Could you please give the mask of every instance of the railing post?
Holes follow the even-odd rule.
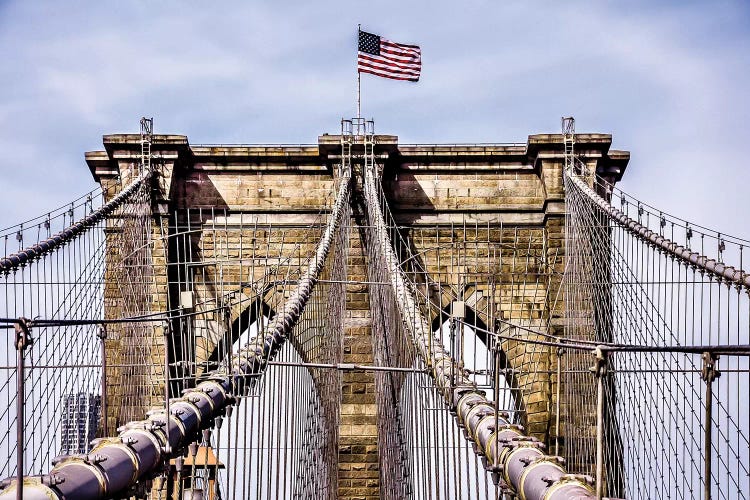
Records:
[[[17,435],[17,492],[16,496],[17,500],[23,500],[24,449],[25,419],[25,351],[32,343],[32,339],[30,335],[30,321],[25,318],[19,318],[15,326],[15,346],[17,353],[17,364],[16,368],[17,384],[17,393],[16,397],[17,415],[16,429]]]
[[[100,395],[101,393],[101,409],[103,425],[103,436],[109,436],[108,427],[107,397],[106,376],[106,371],[107,367],[106,360],[106,343],[107,333],[105,325],[101,325],[97,335],[100,340],[101,366]]]
[[[500,380],[499,382],[501,367],[501,347],[499,338],[494,337],[492,342],[493,370],[494,374],[493,387],[493,396],[495,405],[494,424],[494,430],[498,433],[500,420]],[[500,483],[501,474],[500,473],[499,460],[500,454],[499,443],[496,442],[495,452],[492,457],[491,475],[496,491]]]
[[[555,455],[559,457],[560,425],[561,393],[561,372],[562,358],[564,351],[562,348],[558,348],[556,352],[557,353],[556,380],[556,404],[555,427]]]
[[[597,412],[596,435],[596,496],[597,500],[603,499],[604,485],[604,384],[604,380],[607,370],[607,352],[598,346],[594,351],[595,358],[595,363],[591,370],[597,378]]]
[[[165,452],[168,457],[172,452],[170,441],[170,416],[170,390],[169,385],[170,381],[169,352],[169,348],[171,325],[171,321],[168,320],[163,328],[164,346],[164,368],[165,407],[166,411],[165,416],[165,429],[166,435]]]
[[[458,352],[456,338],[456,319],[452,312],[449,318],[449,338],[451,350],[452,355],[454,360],[456,359],[456,353]],[[451,363],[451,390],[455,389],[456,384],[455,363]]]
[[[450,341],[454,363],[452,364],[451,375],[451,384],[454,389],[456,385],[456,379],[455,366],[457,363],[460,368],[463,368],[463,337],[462,332],[464,327],[460,324],[461,332],[457,332],[457,327],[458,320],[464,320],[466,316],[465,309],[465,301],[452,301],[451,306],[449,321],[450,337]]]
[[[712,416],[712,398],[713,400],[712,385],[713,381],[719,377],[720,373],[716,367],[719,356],[709,352],[704,352],[702,355],[703,364],[701,373],[701,377],[706,383],[705,410],[704,447],[704,500],[711,500],[711,462],[712,430],[711,426]]]

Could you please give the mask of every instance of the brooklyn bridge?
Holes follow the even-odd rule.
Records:
[[[611,148],[610,134],[576,133],[573,118],[563,118],[561,134],[536,134],[519,144],[400,144],[397,136],[376,134],[371,120],[343,120],[336,134],[322,134],[315,145],[196,145],[185,136],[153,134],[153,120],[143,118],[140,133],[105,135],[102,151],[86,152],[85,160],[99,188],[59,208],[0,231],[0,327],[4,332],[0,387],[0,499],[358,499],[508,499],[669,498],[738,499],[750,497],[750,274],[745,272],[750,242],[670,215],[618,189],[631,155]]]

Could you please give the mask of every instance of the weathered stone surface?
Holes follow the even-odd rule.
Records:
[[[396,136],[377,136],[375,153],[383,161],[383,185],[391,209],[433,280],[439,281],[444,289],[428,291],[436,302],[447,308],[452,294],[464,296],[481,324],[491,329],[498,319],[537,329],[557,329],[564,311],[564,300],[555,300],[564,266],[564,197],[562,179],[563,153],[561,136],[553,134],[530,135],[526,144],[500,145],[399,145]],[[176,262],[201,264],[190,285],[196,303],[220,306],[222,293],[231,290],[247,304],[259,299],[274,311],[283,306],[287,293],[276,293],[273,282],[298,275],[320,237],[319,214],[332,207],[335,166],[340,154],[340,136],[323,135],[316,146],[190,146],[185,136],[156,135],[152,148],[159,175],[154,187],[154,211],[167,207],[163,217],[155,215],[152,222],[153,275],[150,310],[163,312],[178,305],[186,283],[174,267]],[[342,375],[338,452],[338,497],[351,500],[379,498],[378,427],[374,374],[347,370]],[[547,348],[506,340],[501,344],[515,375],[512,382],[521,392],[525,423],[530,433],[545,441],[555,437],[554,420],[557,356]],[[105,150],[85,154],[92,173],[111,198],[136,175],[140,152],[140,135],[121,134],[104,136]],[[368,287],[362,284],[348,284],[343,325],[343,363],[373,363]],[[244,306],[194,323],[196,374],[206,370],[220,343],[238,322],[242,326]],[[608,134],[579,134],[576,151],[586,156],[589,167],[613,182],[620,179],[628,161],[629,153],[610,150],[611,138]],[[129,396],[120,364],[127,331],[113,326],[107,341],[109,430],[123,423],[118,412]],[[348,280],[367,282],[365,246],[353,215],[349,228]],[[165,353],[164,336],[154,335],[149,351],[154,366],[152,392],[144,407],[163,400],[163,374],[159,376]],[[109,265],[105,287],[106,318],[124,316],[122,300]],[[165,247],[163,237],[180,217],[193,223],[192,230]],[[109,262],[119,259],[118,249],[109,245]],[[310,350],[308,361],[317,361],[320,351]],[[300,341],[322,344],[323,338],[311,337]]]

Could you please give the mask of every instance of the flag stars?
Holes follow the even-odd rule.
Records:
[[[380,55],[380,37],[377,35],[362,31],[359,31],[359,51],[374,55]]]

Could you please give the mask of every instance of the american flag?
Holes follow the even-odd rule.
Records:
[[[419,46],[396,43],[367,32],[359,31],[358,60],[358,73],[369,73],[379,76],[399,80],[418,81],[421,70],[421,50]]]

